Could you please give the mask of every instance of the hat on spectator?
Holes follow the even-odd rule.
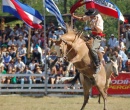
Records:
[[[111,36],[114,36],[114,34],[111,34]]]
[[[35,34],[38,34],[38,31],[35,31]]]
[[[35,47],[37,50],[39,46],[37,45]]]
[[[102,47],[100,47],[99,50],[101,53],[105,53],[104,48]]]
[[[61,29],[63,27],[59,26],[58,29]]]

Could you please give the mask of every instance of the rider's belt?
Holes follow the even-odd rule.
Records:
[[[101,32],[99,33],[92,31],[92,35],[97,36],[104,37],[105,35]]]

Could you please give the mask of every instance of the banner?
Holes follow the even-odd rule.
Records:
[[[130,73],[120,73],[118,74],[120,75],[115,78],[112,77],[112,79],[111,83],[112,83],[109,88],[108,91],[108,95],[128,95],[129,94],[130,96]],[[99,93],[96,87],[93,87],[92,90],[92,95],[98,95]]]
[[[99,12],[103,13],[104,14],[112,17],[117,18],[120,20],[124,21],[124,18],[120,10],[119,9],[114,3],[110,2],[110,0],[80,0],[78,1],[71,7],[70,12],[71,14],[75,12],[76,9],[84,5],[85,3],[86,5],[86,9],[95,8],[99,10]]]

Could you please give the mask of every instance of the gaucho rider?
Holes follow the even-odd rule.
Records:
[[[91,47],[90,48],[91,53],[93,58],[93,60],[95,64],[96,70],[95,68],[95,73],[98,73],[100,70],[100,62],[97,52],[100,45],[101,39],[101,38],[103,35],[103,22],[104,22],[101,15],[99,13],[97,9],[91,8],[93,9],[89,9],[85,14],[86,15],[82,17],[76,16],[73,12],[72,14],[73,18],[78,19],[76,20],[85,21],[83,22],[89,21],[90,23],[91,30],[92,32],[90,36],[91,37],[93,38],[93,43]]]

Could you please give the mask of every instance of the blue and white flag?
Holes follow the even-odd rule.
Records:
[[[45,2],[45,6],[46,10],[55,16],[58,22],[62,27],[62,28],[66,29],[65,23],[60,12],[58,8],[53,0],[44,0]]]
[[[41,14],[39,12],[28,5],[22,3],[18,0],[2,0],[2,2],[3,12],[7,12],[14,15],[16,17],[21,20],[23,20],[26,24],[32,28],[35,28],[40,29],[43,27],[39,24],[43,21],[43,18]]]

